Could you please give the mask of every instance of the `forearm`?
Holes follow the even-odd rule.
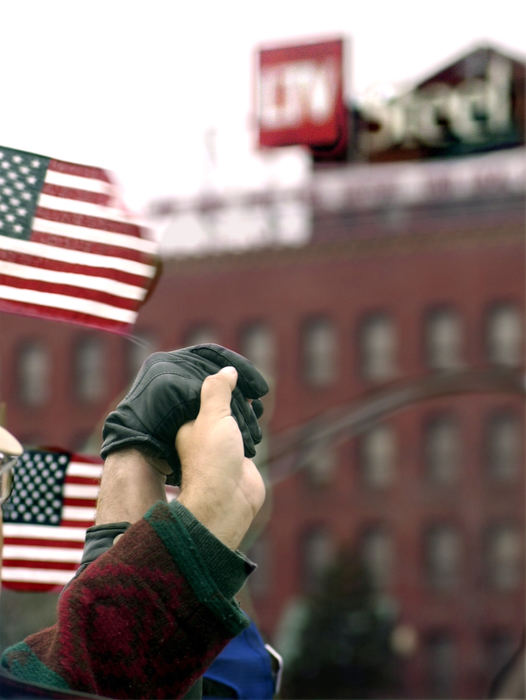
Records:
[[[98,499],[95,525],[102,525],[124,521],[132,524],[142,517],[152,505],[159,501],[166,501],[165,476],[163,472],[167,465],[160,460],[150,457],[134,448],[130,448],[114,452],[108,456],[105,462]],[[226,546],[234,550],[239,546],[254,517],[252,509],[235,483],[230,484],[226,478],[221,480],[220,487],[208,488],[204,479],[198,484],[198,488],[182,488],[179,500],[194,516],[205,527]]]
[[[165,483],[166,477],[161,471],[158,464],[138,450],[130,448],[117,451],[110,454],[105,461],[98,498],[95,525],[101,525],[109,523],[125,521],[133,523],[139,520],[153,504],[159,501],[166,501]]]
[[[223,578],[215,575],[217,561],[210,561],[210,550],[200,547],[185,519],[179,517],[177,505],[157,504],[146,516],[128,530],[117,544],[89,566],[60,598],[57,625],[27,639],[25,643],[7,651],[4,660],[10,671],[27,680],[43,680],[31,674],[47,673],[55,679],[54,685],[72,688],[114,697],[179,697],[200,676],[227,642],[244,628],[248,621],[232,598],[252,567],[246,561],[218,543],[216,550]],[[231,572],[230,580],[225,579],[225,568]]]

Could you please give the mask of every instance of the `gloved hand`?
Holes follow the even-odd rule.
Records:
[[[262,434],[258,422],[263,410],[260,398],[268,392],[268,385],[257,369],[243,356],[216,344],[203,344],[168,352],[155,352],[147,358],[140,369],[127,395],[107,417],[104,424],[101,455],[104,459],[113,451],[128,447],[140,449],[153,456],[167,461],[173,472],[167,479],[168,483],[180,484],[181,476],[180,463],[175,447],[175,437],[178,430],[183,424],[196,418],[199,411],[201,384],[208,375],[217,373],[223,366],[234,366],[238,373],[238,381],[232,395],[231,410],[243,437],[245,456],[251,458],[255,456],[255,445],[261,441]]]

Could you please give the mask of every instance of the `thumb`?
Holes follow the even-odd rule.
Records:
[[[215,374],[207,377],[203,382],[201,390],[201,400],[200,413],[206,416],[214,417],[218,418],[231,415],[231,410],[230,405],[232,396],[232,392],[236,385],[238,373],[234,367],[228,366],[223,368]]]

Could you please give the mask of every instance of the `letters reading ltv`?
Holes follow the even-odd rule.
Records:
[[[262,51],[260,57],[257,112],[259,124],[260,146],[275,146],[291,144],[306,144],[311,145],[332,143],[338,136],[338,122],[343,105],[342,84],[342,45],[341,41]]]

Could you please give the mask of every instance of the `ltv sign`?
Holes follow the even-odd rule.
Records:
[[[268,147],[301,144],[312,146],[328,146],[338,141],[346,118],[343,97],[343,74],[344,44],[342,39],[323,42],[260,50],[258,54],[258,73],[256,79],[256,110],[259,133],[259,146]]]

